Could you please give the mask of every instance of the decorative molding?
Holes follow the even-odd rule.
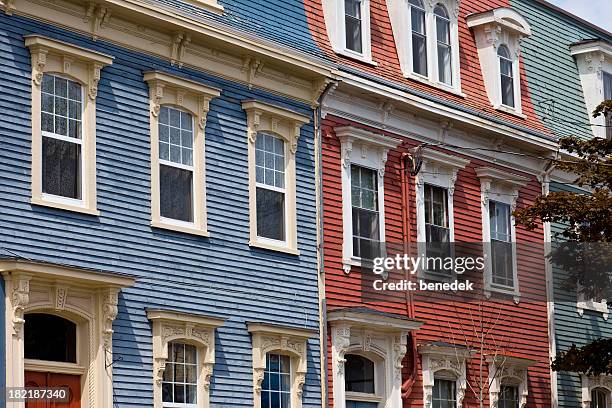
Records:
[[[4,11],[6,15],[10,16],[12,15],[14,10],[15,10],[15,0],[0,0],[0,9]]]
[[[23,336],[23,328],[25,321],[24,317],[25,311],[29,303],[30,281],[32,277],[31,275],[23,274],[17,274],[13,282],[13,287],[10,293],[10,306],[13,315],[11,320],[13,328],[13,334],[20,340]]]
[[[112,336],[114,332],[112,328],[112,325],[118,313],[118,294],[119,290],[116,288],[110,288],[103,291],[101,295],[102,297],[102,325],[103,329],[102,336],[106,350],[112,350]]]
[[[178,32],[173,35],[170,52],[170,61],[171,65],[180,68],[182,68],[184,64],[184,59],[185,53],[187,48],[191,42],[191,35],[184,32]]]
[[[249,322],[247,327],[252,336],[253,376],[254,408],[261,408],[261,388],[266,366],[266,357],[268,353],[273,352],[288,355],[291,359],[291,394],[291,408],[301,408],[303,388],[307,371],[307,340],[317,334],[314,330],[297,329],[288,327]]]
[[[86,7],[85,15],[83,21],[91,24],[91,32],[92,38],[95,42],[98,38],[98,36],[101,29],[108,25],[112,14],[111,10],[103,5],[97,4],[93,1],[90,1]]]
[[[581,373],[581,383],[582,401],[581,408],[592,408],[591,403],[591,393],[593,389],[598,388],[605,390],[607,394],[608,402],[612,396],[612,376],[605,375],[593,376],[588,376]]]
[[[528,391],[528,368],[538,361],[501,355],[496,356],[487,356],[486,360],[489,365],[489,399],[491,408],[498,408],[499,394],[503,385],[517,386],[519,397],[519,408],[525,408],[527,403]]]

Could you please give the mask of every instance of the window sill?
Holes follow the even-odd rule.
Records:
[[[299,250],[292,248],[285,247],[268,243],[257,241],[250,241],[249,246],[253,248],[258,248],[273,251],[286,253],[287,254],[299,256],[300,254]]]
[[[466,94],[460,91],[456,88],[439,82],[431,81],[428,77],[422,76],[418,74],[412,73],[405,73],[404,76],[408,79],[414,80],[421,83],[425,84],[449,93],[453,94],[462,98],[466,98]]]
[[[30,359],[24,359],[24,364],[25,370],[39,372],[49,372],[65,374],[72,375],[83,375],[86,371],[85,367],[72,363],[50,361]]]
[[[512,296],[515,303],[518,304],[520,300],[520,293],[517,289],[509,287],[490,286],[490,284],[485,287],[485,296],[490,299],[491,295],[491,292],[499,293],[502,294]]]
[[[81,206],[64,203],[34,197],[29,201],[33,205],[42,206],[54,208],[68,211],[77,212],[89,215],[98,216],[101,214],[97,209],[93,208],[89,208]]]
[[[345,395],[345,400],[364,402],[370,402],[377,403],[381,402],[383,398],[382,397],[378,395],[358,392],[353,392],[347,391]]]
[[[499,105],[494,107],[496,110],[502,112],[515,116],[522,119],[526,119],[528,117],[519,111],[510,107],[508,107],[504,105]]]
[[[606,300],[600,302],[588,301],[577,301],[577,309],[580,316],[584,316],[584,310],[589,310],[597,312],[602,313],[604,320],[608,320],[608,308]]]
[[[361,267],[362,261],[361,263],[361,258],[353,257],[352,257],[348,259],[343,259],[343,269],[345,274],[349,274],[353,266],[354,267]]]
[[[378,65],[377,63],[370,58],[364,56],[348,50],[338,50],[340,51],[336,51],[336,54],[356,61],[364,63],[373,67],[377,67]]]
[[[157,220],[151,221],[151,226],[155,228],[164,229],[188,234],[201,236],[204,237],[208,237],[209,235],[208,231],[196,228],[194,225],[193,227],[187,226],[177,225]]]

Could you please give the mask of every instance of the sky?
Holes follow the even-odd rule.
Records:
[[[609,31],[612,32],[612,0],[547,0],[550,2],[568,11],[573,14]]]

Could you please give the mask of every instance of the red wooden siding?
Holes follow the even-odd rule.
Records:
[[[365,72],[429,93],[523,126],[546,133],[551,133],[535,114],[526,80],[524,65],[521,59],[521,88],[522,110],[526,119],[494,109],[487,96],[474,37],[466,22],[467,15],[502,7],[510,7],[509,0],[461,0],[458,21],[459,25],[460,61],[460,75],[462,91],[465,97],[404,77],[401,70],[395,45],[393,32],[386,5],[386,0],[370,0],[372,59],[379,65],[375,67],[334,53],[327,35],[321,0],[304,0],[306,14],[313,38],[329,57],[340,63],[357,68]]]
[[[511,300],[504,302],[500,321],[492,333],[496,342],[503,343],[502,353],[537,360],[537,364],[529,369],[529,386],[528,408],[550,408],[550,375],[548,361],[547,307],[545,300],[545,275],[542,245],[543,233],[541,227],[531,232],[517,226],[517,242],[534,242],[534,248],[520,247],[517,255],[519,280],[522,301],[517,305]],[[366,304],[360,296],[361,282],[359,271],[355,268],[346,276],[342,267],[342,246],[343,240],[340,142],[333,133],[334,127],[350,125],[401,139],[398,135],[352,123],[346,120],[328,115],[323,122],[323,146],[324,254],[326,295],[328,311],[342,307],[365,306],[379,310],[408,316],[408,304],[404,293],[390,294],[383,301]],[[470,313],[480,328],[480,317],[494,321],[500,309],[490,302],[467,303],[447,301],[432,303],[415,300],[415,318],[426,323],[417,333],[419,344],[435,341],[465,344],[464,330],[471,348],[476,348]],[[459,242],[478,242],[482,240],[480,201],[480,183],[474,169],[481,166],[496,166],[470,157],[471,163],[458,174],[454,196],[455,240]],[[399,243],[402,239],[402,217],[399,155],[409,148],[418,145],[415,141],[403,138],[404,142],[398,149],[389,152],[385,175],[385,195],[386,241]],[[534,177],[529,176],[531,181],[519,192],[518,208],[534,200],[540,194],[541,186]],[[417,379],[411,394],[404,402],[405,408],[422,407],[422,386],[420,364]],[[416,206],[414,194],[414,179],[410,177],[410,206],[411,242],[416,242]],[[468,364],[468,379],[473,379],[479,362],[479,354]],[[468,386],[464,407],[476,407],[477,403]],[[332,372],[329,364],[329,397],[333,406]],[[410,352],[404,362],[405,380],[410,368]],[[328,337],[328,351],[331,356],[331,337]],[[489,368],[485,363],[485,377]],[[528,301],[531,296],[538,299]]]

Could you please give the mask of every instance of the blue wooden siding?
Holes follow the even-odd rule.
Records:
[[[612,38],[533,0],[510,0],[510,5],[518,11],[529,23],[532,29],[532,35],[521,42],[522,57],[527,75],[527,82],[534,108],[543,123],[558,136],[577,136],[587,138],[594,137],[588,124],[592,121],[591,112],[587,112],[575,58],[570,53],[570,45],[582,39],[603,38],[610,43]]]
[[[604,320],[601,313],[585,309],[583,316],[578,315],[576,304],[577,300],[577,295],[561,288],[568,274],[558,268],[553,268],[555,300],[555,328],[557,352],[565,351],[573,344],[580,346],[599,338],[612,338],[612,320]],[[577,373],[560,372],[558,376],[559,408],[573,408],[581,406],[581,384],[580,377]],[[550,191],[577,191],[561,184],[551,183]],[[564,226],[560,224],[552,224],[552,233],[563,231]]]
[[[211,405],[222,407],[252,407],[251,341],[245,325],[249,321],[261,321],[318,330],[318,301],[316,257],[315,190],[313,128],[311,124],[303,126],[297,153],[297,200],[299,257],[249,248],[246,115],[241,108],[241,100],[251,98],[282,105],[308,115],[313,114],[309,108],[284,99],[194,71],[173,69],[167,62],[79,36],[32,20],[0,13],[0,239],[2,246],[29,258],[136,275],[137,285],[120,293],[119,313],[114,324],[114,359],[114,390],[117,407],[152,406],[152,355],[151,330],[144,308],[168,308],[227,318],[226,324],[216,331],[216,362],[211,387]],[[24,46],[23,34],[38,33],[116,56],[113,65],[103,69],[97,99],[97,193],[100,216],[96,217],[30,205],[31,126],[30,121],[31,73],[29,52]],[[206,172],[209,239],[150,228],[150,158],[148,89],[142,78],[142,71],[161,70],[220,88],[223,94],[211,102],[206,129]],[[321,407],[319,337],[308,342],[308,371],[303,399],[304,407]]]

